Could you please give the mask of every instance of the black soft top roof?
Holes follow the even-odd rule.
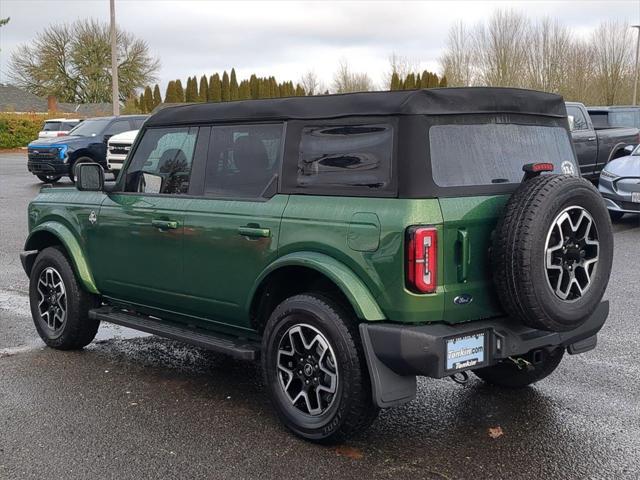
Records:
[[[379,115],[439,115],[493,113],[514,113],[558,117],[566,117],[566,110],[562,97],[554,94],[524,89],[484,87],[468,87],[464,88],[444,88],[400,91],[368,92],[345,94],[226,102],[188,104],[168,107],[160,110],[149,118],[145,125],[150,126],[256,120],[316,119]]]

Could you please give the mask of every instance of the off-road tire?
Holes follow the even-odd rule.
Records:
[[[613,253],[613,240],[610,217],[601,196],[592,184],[582,178],[565,175],[543,175],[524,182],[510,198],[499,221],[492,238],[491,255],[494,282],[499,300],[508,314],[515,320],[533,328],[555,331],[567,331],[579,327],[594,311],[601,300],[607,286],[611,270]],[[566,209],[575,206],[589,213],[596,227],[599,244],[598,259],[593,277],[582,295],[576,299],[561,299],[551,286],[545,262],[547,237],[556,218]]]
[[[509,388],[522,388],[530,385],[543,379],[552,373],[559,365],[564,355],[565,349],[561,347],[550,351],[542,350],[543,358],[538,364],[532,364],[531,369],[524,367],[519,368],[513,361],[506,359],[495,365],[475,370],[472,372],[485,382],[492,385]],[[521,357],[530,362],[533,362],[533,358],[531,352]]]
[[[40,180],[44,183],[55,183],[59,181],[60,180],[62,176],[60,175],[48,175],[38,174],[37,177]]]
[[[44,342],[50,347],[62,350],[80,349],[89,344],[95,338],[99,325],[99,321],[90,319],[88,315],[89,310],[99,305],[98,297],[85,291],[78,282],[71,264],[61,247],[47,247],[39,253],[34,263],[30,276],[30,282],[29,293],[32,316],[36,329]],[[41,273],[50,266],[61,276],[66,296],[66,318],[58,331],[53,331],[42,317],[38,307],[39,300],[38,285]]]
[[[624,212],[609,210],[609,215],[611,220],[613,221],[617,221],[621,219],[624,215]]]
[[[77,159],[71,167],[69,171],[69,177],[72,182],[75,183],[76,172],[76,168],[79,164],[84,163],[97,163],[90,157],[86,156],[82,156]]]
[[[346,439],[366,429],[376,419],[379,409],[373,403],[370,379],[356,321],[340,304],[321,294],[311,293],[291,297],[282,302],[272,313],[266,325],[262,343],[262,365],[264,382],[273,405],[280,420],[294,433],[305,439],[317,442],[332,443]],[[322,413],[316,416],[311,416],[295,408],[280,385],[278,377],[277,354],[281,339],[290,328],[298,324],[307,324],[318,330],[326,339],[335,353],[338,376],[336,393],[332,404]]]

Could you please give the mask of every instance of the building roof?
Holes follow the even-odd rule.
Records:
[[[373,92],[257,100],[248,100],[231,102],[186,104],[164,108],[153,114],[147,122],[147,126],[157,125],[252,120],[272,120],[332,118],[379,115],[441,115],[475,113],[514,113],[562,117],[567,116],[562,96],[537,91],[511,88],[471,87],[467,88],[444,88],[401,91]]]
[[[0,112],[15,112],[24,113],[28,112],[43,113],[48,113],[48,102],[47,98],[40,97],[17,87],[12,85],[0,84]],[[63,113],[74,113],[81,117],[92,116],[100,116],[112,114],[112,103],[93,103],[81,104],[60,102],[56,111]]]

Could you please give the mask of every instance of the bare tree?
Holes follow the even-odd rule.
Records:
[[[302,76],[299,82],[304,89],[307,95],[311,95],[310,96],[319,94],[326,90],[325,88],[315,71],[316,70],[309,70]]]
[[[628,24],[615,21],[601,22],[599,27],[592,33],[591,44],[593,50],[595,75],[594,80],[597,89],[600,93],[599,100],[607,105],[611,105],[620,100],[625,93],[625,88],[631,81],[632,36]]]
[[[374,85],[367,73],[358,73],[352,72],[350,67],[347,61],[344,59],[340,61],[338,69],[334,75],[333,84],[333,89],[335,93],[348,93],[374,90]]]
[[[566,68],[566,59],[572,43],[568,29],[556,20],[545,18],[529,28],[527,39],[528,47],[526,51],[526,72],[523,86],[543,91],[558,92],[563,89],[567,75]]]
[[[389,64],[389,68],[384,75],[384,83],[387,89],[391,85],[393,74],[397,74],[398,78],[402,79],[406,78],[408,74],[419,72],[419,62],[404,56],[397,55],[394,51],[388,58]]]
[[[74,102],[111,102],[111,55],[108,24],[92,20],[80,20],[71,24],[52,25],[39,33],[31,43],[22,45],[12,52],[9,64],[10,77],[14,84],[40,96],[55,94],[61,101]],[[129,98],[136,90],[155,80],[155,75],[159,68],[159,61],[151,56],[146,42],[136,38],[130,33],[117,31],[117,40],[119,64],[118,66],[121,100]]]
[[[525,16],[514,11],[504,10],[497,10],[490,18],[487,25],[479,25],[474,31],[474,56],[477,62],[479,76],[478,80],[484,85],[501,86],[523,86],[524,74],[526,69],[527,47],[527,40],[530,23]]]
[[[460,20],[450,28],[447,40],[445,52],[440,59],[440,66],[449,86],[468,86],[474,84],[473,67],[473,59],[472,40],[471,35],[467,27]]]
[[[594,70],[594,58],[592,45],[584,40],[573,40],[568,46],[562,60],[565,77],[563,83],[557,92],[564,96],[566,100],[573,101],[580,101],[589,104],[595,103],[595,87],[593,82]]]

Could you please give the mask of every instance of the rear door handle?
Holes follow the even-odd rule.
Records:
[[[590,141],[595,141],[596,139],[596,137],[588,137],[587,140]]]
[[[153,219],[151,223],[152,223],[152,226],[157,228],[161,230],[177,229],[179,225],[178,221],[162,220]]]
[[[238,228],[238,233],[243,236],[257,238],[267,238],[271,236],[270,229],[257,227],[244,226]]]
[[[470,263],[470,244],[468,231],[464,229],[459,229],[457,237],[460,247],[460,262],[458,266],[458,282],[466,282],[468,278],[468,275]]]

